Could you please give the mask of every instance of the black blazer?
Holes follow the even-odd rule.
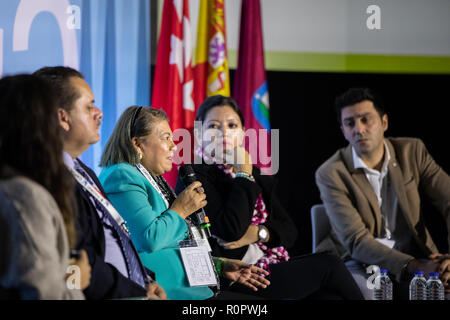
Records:
[[[272,247],[283,246],[289,249],[294,243],[297,236],[297,230],[290,216],[278,199],[275,193],[276,185],[276,179],[269,176],[262,175],[257,167],[253,166],[253,173],[256,183],[244,178],[237,178],[233,179],[215,165],[195,164],[193,168],[199,181],[201,182],[206,194],[207,205],[204,209],[211,221],[211,233],[228,242],[238,240],[244,235],[251,223],[255,204],[259,194],[261,193],[269,215],[267,221],[263,225],[270,231],[270,238],[267,246]],[[248,246],[236,249],[227,250],[217,244],[214,239],[210,239],[210,243],[215,256],[241,259],[246,253]],[[176,194],[180,193],[185,187],[179,176],[176,187]]]
[[[112,265],[105,262],[105,237],[102,222],[94,206],[90,200],[87,192],[76,182],[75,192],[76,196],[76,204],[78,208],[78,217],[76,225],[77,233],[77,249],[83,249],[87,251],[88,256],[91,267],[91,281],[89,286],[83,291],[87,299],[105,299],[122,298],[146,296],[146,290],[131,280],[124,276]],[[79,160],[80,164],[93,180],[104,196],[105,193],[95,173]]]

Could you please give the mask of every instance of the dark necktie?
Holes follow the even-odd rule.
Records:
[[[131,280],[145,288],[146,284],[146,273],[135,248],[128,233],[122,228],[98,200],[87,191],[88,194],[91,201],[94,201],[96,209],[103,213],[103,219],[108,219],[109,225],[104,223],[105,227],[112,228],[116,237],[118,237],[121,249],[127,265],[129,276]],[[98,189],[95,185],[93,181],[77,161],[75,161],[74,169],[78,172],[93,186]]]

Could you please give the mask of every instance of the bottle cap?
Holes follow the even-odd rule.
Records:
[[[432,272],[428,274],[430,275],[428,276],[433,277],[439,277],[439,273],[435,272]]]
[[[385,269],[381,269],[380,272],[380,274],[386,274],[389,272]]]
[[[424,275],[424,271],[416,271],[415,270],[414,275]]]

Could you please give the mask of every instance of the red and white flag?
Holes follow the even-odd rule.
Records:
[[[192,57],[191,38],[191,27],[189,11],[189,0],[165,0],[162,15],[162,19],[158,44],[154,79],[153,83],[152,104],[153,107],[163,109],[167,114],[170,120],[169,124],[173,132],[179,128],[192,129],[194,122],[196,109],[194,104],[193,95],[194,82],[191,64]],[[165,174],[164,176],[170,185],[174,188],[178,172],[177,166],[173,166],[172,171]]]

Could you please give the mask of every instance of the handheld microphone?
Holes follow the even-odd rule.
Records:
[[[207,217],[203,208],[202,208],[194,212],[191,216],[193,221],[196,226],[205,231],[207,238],[211,237],[210,227],[211,225],[208,217]],[[186,164],[179,168],[179,173],[181,178],[183,182],[186,187],[193,183],[193,182],[197,180],[194,170],[190,164]]]

